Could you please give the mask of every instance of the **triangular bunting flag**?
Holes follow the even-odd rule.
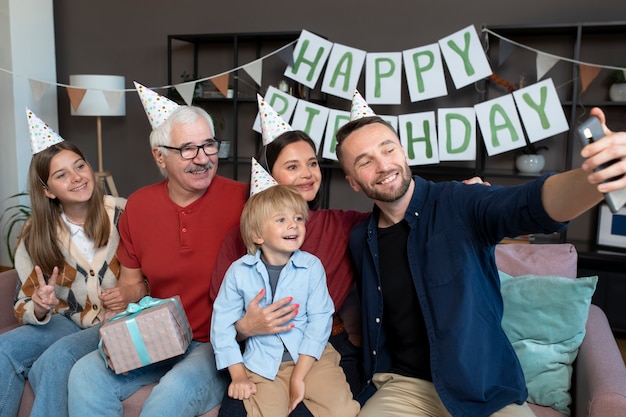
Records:
[[[282,60],[289,66],[292,67],[294,64],[293,54],[294,50],[293,45],[289,45],[278,52],[277,55]]]
[[[187,82],[174,85],[174,86],[181,96],[186,104],[190,106],[192,103],[196,84],[195,80],[191,82]]]
[[[254,80],[257,85],[262,86],[262,63],[263,63],[262,59],[258,59],[244,66],[243,68],[250,77]]]
[[[77,110],[81,103],[83,98],[87,91],[87,89],[83,88],[69,87],[69,85],[66,89],[71,105],[74,111],[78,111]]]
[[[539,53],[537,55],[536,61],[537,81],[541,80],[541,79],[559,60],[558,58],[552,56]]]
[[[124,91],[118,90],[116,91],[104,91],[102,92],[107,102],[112,113],[116,113],[124,93]]]
[[[598,75],[602,68],[600,67],[592,66],[583,64],[579,64],[579,69],[581,81],[581,93],[584,93],[590,84]]]
[[[499,66],[500,66],[509,58],[512,53],[516,48],[517,47],[513,44],[503,39],[500,39],[499,46]]]
[[[50,85],[50,83],[29,79],[29,81],[31,89],[35,103],[38,103],[41,99],[48,89]]]
[[[220,93],[222,93],[224,97],[226,97],[228,92],[229,74],[230,73],[224,73],[226,74],[221,75],[211,78],[210,79]]]

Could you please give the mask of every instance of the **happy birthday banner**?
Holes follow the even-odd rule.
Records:
[[[302,31],[293,54],[294,63],[285,70],[284,75],[312,89],[316,86],[325,67],[321,88],[322,92],[350,100],[365,68],[365,97],[370,106],[378,104],[392,105],[401,103],[402,69],[404,71],[411,101],[416,102],[448,95],[443,67],[445,63],[456,89],[462,88],[492,75],[492,71],[474,26],[471,25],[432,44],[400,52],[371,53],[331,42],[310,32]],[[410,166],[435,164],[445,161],[471,161],[476,159],[477,123],[480,128],[487,153],[491,156],[527,146],[525,131],[531,144],[566,131],[569,127],[554,85],[550,78],[506,95],[465,108],[445,108],[432,111],[398,115],[380,115],[396,129],[407,152]],[[335,160],[335,135],[338,129],[349,120],[349,112],[327,108],[292,96],[271,86],[265,96],[266,101],[287,121],[291,120],[291,127],[307,132],[322,151],[322,158]],[[258,115],[252,129],[260,133],[260,125]]]
[[[492,71],[474,26],[471,25],[434,43],[399,52],[374,53],[331,42],[303,29],[299,39],[247,64],[212,76],[176,84],[149,88],[156,90],[175,88],[187,104],[191,105],[196,84],[210,80],[225,97],[230,75],[242,69],[257,85],[262,86],[262,62],[275,54],[288,65],[283,75],[313,89],[317,85],[323,72],[321,91],[350,101],[365,68],[365,98],[371,106],[401,104],[401,86],[403,69],[411,103],[448,95],[444,71],[444,63],[457,90],[488,77],[498,80]],[[548,79],[518,90],[511,84],[505,82],[510,94],[469,107],[457,108],[441,108],[434,111],[397,115],[380,115],[396,129],[413,165],[435,164],[444,161],[467,161],[476,159],[476,123],[480,128],[487,153],[491,156],[526,146],[525,129],[530,144],[569,130],[553,81]],[[307,132],[319,147],[323,141],[322,157],[335,160],[335,132],[349,120],[349,112],[326,107],[297,98],[270,86],[264,98],[295,128]],[[568,61],[579,65],[582,93],[603,69],[626,69],[577,61],[536,50],[505,38],[487,29],[482,30],[500,40],[499,64],[503,63],[518,46],[536,52],[537,81],[541,79],[559,60]],[[73,108],[78,108],[87,90],[95,90],[113,103],[123,94],[135,89],[108,91],[54,83],[28,78],[35,101],[41,100],[51,85],[65,88]],[[258,117],[252,128],[260,132]],[[19,76],[8,70],[0,67],[0,71]]]

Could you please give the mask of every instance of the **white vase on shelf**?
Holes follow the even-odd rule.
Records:
[[[613,84],[612,84],[609,90],[609,96],[612,102],[626,102],[626,83],[615,83]]]
[[[545,159],[544,155],[538,154],[520,154],[516,159],[516,167],[520,172],[525,173],[539,173],[544,168],[545,164]]]

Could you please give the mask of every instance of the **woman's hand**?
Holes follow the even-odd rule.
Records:
[[[42,272],[39,266],[34,267],[37,277],[38,285],[31,297],[35,306],[35,315],[38,320],[43,319],[47,314],[51,310],[59,304],[59,301],[55,294],[55,284],[58,274],[58,267],[54,267],[53,271],[50,277],[48,284],[46,283]]]
[[[274,334],[290,330],[294,324],[284,325],[297,315],[298,304],[291,304],[293,297],[286,297],[262,308],[258,304],[263,300],[265,293],[263,288],[259,293],[249,304],[245,316],[238,321],[235,325],[238,335],[238,340],[243,340],[255,335]]]

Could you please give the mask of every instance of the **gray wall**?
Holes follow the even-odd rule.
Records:
[[[157,2],[145,0],[95,2],[91,1],[54,0],[58,82],[67,84],[70,74],[89,73],[117,74],[126,76],[127,88],[132,88],[132,79],[149,86],[167,85],[167,34],[281,31],[298,31],[306,29],[326,37],[331,41],[372,52],[398,51],[435,42],[439,39],[472,24],[478,28],[482,25],[544,24],[613,21],[626,18],[626,3],[612,0],[585,1],[577,0],[529,0],[522,2],[479,0],[473,2],[444,0],[429,2],[410,0],[379,2],[320,0],[309,2],[287,2],[274,0],[225,2],[181,0],[174,2]],[[150,128],[138,98],[133,92],[127,95],[127,118],[103,118],[104,167],[113,172],[119,192],[125,197],[138,188],[161,179],[149,153],[148,137]],[[63,137],[78,144],[92,163],[96,164],[95,118],[71,117],[69,101],[65,93],[59,93],[59,128]],[[332,207],[368,208],[370,204],[343,191],[344,185],[340,175],[334,174],[330,203]],[[471,86],[452,96],[450,105],[468,95],[476,99]],[[329,107],[348,109],[346,100],[329,101]],[[425,106],[440,106],[444,102],[434,101]]]

